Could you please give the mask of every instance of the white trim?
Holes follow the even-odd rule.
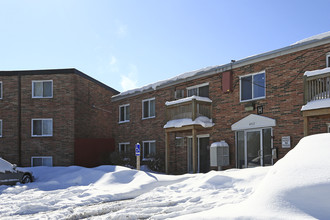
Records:
[[[327,133],[330,133],[330,123],[327,123]]]
[[[31,137],[52,137],[53,135],[53,119],[51,118],[34,118],[32,119],[31,120]],[[35,121],[36,120],[40,120],[42,121],[47,120],[51,120],[52,124],[52,128],[51,133],[50,135],[42,135],[44,134],[40,135],[33,135],[33,121]],[[42,131],[43,133],[43,129],[42,127]]]
[[[266,97],[266,71],[264,70],[259,72],[258,72],[245,75],[241,76],[239,76],[240,90],[240,102],[246,102],[258,100],[267,98]],[[254,87],[252,84],[252,98],[247,100],[242,100],[242,85],[241,80],[242,78],[252,76],[252,80],[253,80],[253,76],[256,75],[261,74],[264,73],[265,77],[265,89],[264,87],[265,91],[265,95],[261,97],[253,98],[254,94]]]
[[[0,89],[0,99],[4,98],[3,97],[3,83],[4,82],[0,81],[0,86],[1,84]]]
[[[122,143],[118,143],[118,146],[119,152],[122,152],[120,146],[121,145],[125,145],[124,153],[127,153],[128,152],[127,145],[130,145],[130,142],[120,142]]]
[[[144,159],[148,159],[148,157],[145,157],[145,150],[144,143],[149,143],[149,153],[150,151],[150,143],[155,143],[155,153],[156,151],[156,140],[149,140],[145,141],[142,141],[143,152],[142,157]]]
[[[276,120],[274,119],[263,116],[252,114],[250,114],[237,122],[233,124],[232,123],[231,129],[234,131],[245,130],[250,129],[254,129],[266,127],[272,127],[276,126]]]
[[[126,115],[127,107],[126,109],[127,106],[130,107],[130,104],[122,104],[124,105],[120,105],[119,108],[119,123],[126,123],[131,121],[129,120],[126,119]],[[124,116],[125,120],[121,121],[120,122],[121,117],[120,119],[121,115],[121,110],[120,112],[121,107],[125,107],[124,110]]]
[[[3,128],[2,130],[3,126],[3,122],[1,118],[0,121],[0,137],[4,136],[2,134],[2,132]]]
[[[32,98],[42,98],[40,99],[45,98],[53,98],[53,80],[32,80]],[[51,94],[52,92],[51,96],[47,97],[41,96],[34,96],[34,83],[38,83],[36,82],[43,82],[41,83],[47,82],[51,82]]]
[[[209,86],[209,82],[205,83],[204,83],[192,86],[186,88],[187,90],[201,87],[208,86]]]
[[[53,166],[53,157],[51,156],[32,156],[31,159],[31,167],[35,167],[33,165],[33,159],[37,158],[41,158],[42,160],[42,166],[44,166],[43,163],[43,159],[51,159],[51,166]]]
[[[155,97],[151,98],[142,100],[142,117],[143,121],[145,119],[155,118],[156,116],[156,105]],[[144,117],[144,102],[148,102],[149,103],[148,106],[149,109],[148,110],[149,116],[148,117]],[[150,115],[151,110],[150,112],[151,107],[150,102],[151,101],[153,100],[155,101],[154,103],[155,107],[155,111],[154,113],[155,115],[151,116]]]
[[[329,51],[326,55],[326,67],[330,67],[330,53]]]

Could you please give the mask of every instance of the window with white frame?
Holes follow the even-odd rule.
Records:
[[[31,127],[32,133],[32,137],[37,137],[52,136],[53,134],[53,120],[51,119],[32,119]]]
[[[119,122],[121,123],[125,122],[129,122],[130,118],[130,105],[128,104],[123,105],[119,106]]]
[[[1,94],[3,94],[3,90],[2,81],[0,81],[0,98],[1,100],[3,95]]]
[[[240,77],[240,100],[241,102],[264,98],[265,98],[266,92],[266,91],[265,71],[257,73],[256,73],[243,76]]]
[[[196,96],[205,97],[209,97],[209,83],[204,83],[199,85],[188,87],[187,88],[187,96],[189,97],[194,95]]]
[[[53,81],[51,80],[39,80],[37,81],[32,81],[32,98],[52,98],[53,96]]]
[[[153,141],[143,141],[143,158],[153,158],[155,156],[156,152],[156,144],[155,140],[151,140]]]
[[[35,157],[31,157],[31,165],[32,167],[39,166],[53,166],[53,161],[51,156],[33,156]]]
[[[330,67],[330,54],[329,52],[326,56],[326,67]]]
[[[155,116],[155,98],[150,98],[152,99],[147,99],[142,101],[142,118],[145,119],[150,118],[154,118]]]
[[[0,137],[2,137],[2,126],[3,128],[2,124],[2,120],[0,118]]]
[[[128,153],[129,151],[129,147],[130,143],[128,142],[124,142],[126,143],[119,143],[119,152],[122,153]]]
[[[327,132],[330,133],[330,123],[327,123]]]

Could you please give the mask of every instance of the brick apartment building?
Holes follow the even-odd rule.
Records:
[[[58,166],[75,165],[93,166],[102,164],[102,156],[108,154],[114,150],[113,129],[111,121],[116,120],[111,113],[110,97],[118,93],[117,91],[75,69],[57,69],[52,70],[10,71],[0,71],[0,156],[21,166],[51,165]]]
[[[117,117],[114,132],[115,141],[119,151],[134,154],[134,145],[140,142],[143,161],[157,154],[165,161],[166,173],[206,172],[215,167],[210,167],[210,146],[214,143],[215,147],[221,143],[229,145],[229,165],[221,168],[235,167],[239,168],[271,165],[281,158],[291,149],[295,146],[304,135],[330,131],[330,68],[325,68],[330,66],[330,32],[304,40],[283,48],[231,62],[227,64],[203,69],[183,74],[166,81],[159,82],[137,89],[124,92],[112,97],[113,112]]]

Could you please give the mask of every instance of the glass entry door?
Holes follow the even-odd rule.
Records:
[[[205,173],[209,171],[210,171],[210,156],[209,141],[209,137],[197,137],[197,158],[198,156],[197,165],[197,172],[200,173]],[[188,139],[188,147],[188,172],[191,173],[193,172],[193,166],[192,147],[192,139],[190,136]]]
[[[272,132],[271,128],[263,128],[265,129],[247,130],[243,131],[239,131],[236,133],[237,159],[237,167],[242,168],[272,165],[273,161],[272,160]]]

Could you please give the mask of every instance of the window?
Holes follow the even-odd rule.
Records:
[[[152,141],[144,141],[143,144],[143,158],[153,158],[156,153],[156,145],[154,140]]]
[[[175,99],[180,99],[184,98],[184,90],[176,90],[175,93]]]
[[[0,81],[0,99],[2,99],[2,92],[3,94],[2,87],[2,81]]]
[[[122,153],[128,153],[129,151],[129,144],[131,143],[127,142],[125,143],[119,143],[119,152]]]
[[[41,156],[39,157],[32,157],[31,160],[31,165],[32,167],[37,166],[53,166],[52,157],[48,156],[47,157]]]
[[[189,97],[194,95],[196,96],[205,97],[209,97],[209,83],[203,83],[205,84],[201,84],[196,86],[188,87],[187,90],[187,96]]]
[[[330,123],[327,123],[327,132],[330,133]]]
[[[142,101],[142,112],[143,110],[142,115],[143,119],[152,118],[156,117],[155,116],[155,98],[150,98],[152,99],[147,99]]]
[[[261,73],[257,73],[245,76],[240,77],[240,90],[241,94],[240,95],[241,101],[247,101],[257,99],[265,98],[266,87],[265,84],[265,72],[259,72]]]
[[[33,137],[46,136],[52,136],[53,134],[53,120],[51,119],[32,119],[32,135]]]
[[[0,118],[0,137],[2,137],[2,120]]]
[[[130,118],[130,105],[128,104],[124,105],[119,106],[119,122],[123,123],[124,122],[129,122]]]
[[[330,54],[329,52],[326,56],[326,67],[330,67]]]
[[[52,98],[53,96],[53,81],[51,80],[47,80],[45,81],[32,81],[32,98]]]

